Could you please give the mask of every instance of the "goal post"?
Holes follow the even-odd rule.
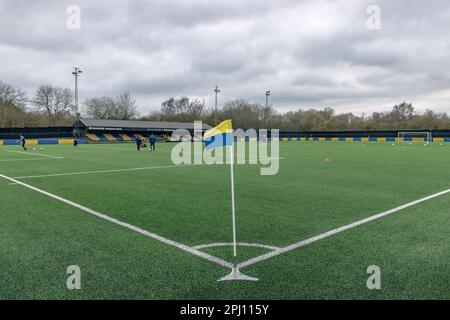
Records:
[[[424,142],[428,144],[433,141],[432,140],[432,136],[431,132],[427,131],[401,131],[403,132],[398,132],[398,141],[411,142]],[[420,139],[423,138],[423,140]]]

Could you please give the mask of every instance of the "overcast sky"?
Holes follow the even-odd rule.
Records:
[[[207,106],[214,106],[214,85],[220,85],[219,104],[235,98],[243,98],[253,102],[265,102],[265,90],[272,90],[271,103],[280,111],[307,108],[333,107],[339,112],[368,113],[387,109],[404,100],[411,101],[418,110],[431,109],[450,112],[450,4],[448,0],[376,0],[372,1],[358,0],[307,1],[291,0],[170,0],[150,1],[116,0],[76,1],[54,0],[0,0],[0,80],[24,89],[31,97],[40,83],[73,88],[72,66],[80,66],[84,72],[80,79],[80,100],[96,96],[113,95],[127,90],[135,97],[142,114],[159,109],[162,101],[171,96],[187,96],[205,99]],[[81,11],[81,29],[70,29],[73,16],[66,12],[69,5],[77,5]],[[373,12],[367,13],[368,5],[377,5],[381,11],[381,30],[373,29]]]

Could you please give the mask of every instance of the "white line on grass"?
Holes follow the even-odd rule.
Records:
[[[37,161],[54,160],[61,160],[58,158],[39,158],[35,159],[6,159],[0,160],[2,162],[8,162],[25,161]]]
[[[207,165],[208,164],[187,164],[183,165],[170,165],[164,166],[142,167],[135,168],[113,169],[108,170],[90,171],[78,172],[64,173],[50,174],[42,175],[24,176],[12,177],[15,179],[32,179],[36,178],[57,177],[63,176],[86,175],[93,174],[110,173],[119,172],[140,171],[158,169],[164,169],[182,167],[187,167]],[[24,159],[27,160],[51,160],[49,159]]]
[[[186,167],[195,166],[193,165],[167,165],[169,166],[165,166],[143,167],[134,168],[118,169],[104,170],[96,171],[89,171],[81,172],[63,173],[55,174],[39,175],[29,176],[13,177],[13,179],[31,179],[35,178],[54,177],[64,176],[83,175],[95,174],[108,173],[120,172],[135,171],[147,170],[158,169],[174,168],[179,167]]]
[[[248,247],[254,247],[261,248],[269,250],[278,250],[281,248],[277,247],[268,245],[259,244],[247,243],[237,243],[237,246]],[[198,250],[209,248],[220,247],[233,246],[233,243],[214,243],[210,244],[205,244],[192,247],[195,249],[200,249]]]
[[[253,159],[244,159],[247,161],[254,161],[265,160],[263,161],[272,160],[286,160],[286,158],[282,157],[276,157],[272,158],[267,158],[259,159],[261,158]],[[163,153],[172,153],[172,150],[166,150],[162,149],[164,150],[159,150],[152,152],[151,151],[152,155]],[[110,149],[125,151],[130,152],[130,148],[124,149],[126,148],[114,147],[107,147]],[[198,154],[202,155],[205,153],[201,152],[188,152],[192,155],[196,155]],[[140,153],[144,153],[149,150],[145,148],[141,149]],[[96,149],[100,149],[105,150],[105,148],[99,147]],[[235,153],[235,157],[237,157],[240,155],[237,153]],[[90,148],[95,148],[95,145],[94,147],[90,146]],[[132,148],[133,151],[136,148]]]
[[[242,269],[268,259],[282,254],[305,246],[315,242],[335,235],[362,225],[381,218],[392,214],[402,210],[419,204],[424,202],[446,194],[450,193],[450,189],[437,193],[431,195],[411,202],[395,208],[372,216],[355,222],[326,232],[313,237],[274,251],[251,259],[247,261],[241,263],[237,265],[237,268]]]
[[[111,217],[64,198],[27,184],[10,177],[0,174],[0,177],[42,194],[46,196],[54,199],[79,209],[94,216],[131,230],[179,249],[214,263],[227,268],[233,269],[234,265],[228,262],[195,249],[172,240],[168,239],[156,234]]]
[[[63,159],[63,157],[49,155],[37,153],[33,153],[20,151],[6,150],[5,151],[7,152],[23,154],[37,156],[45,157],[50,158],[59,159]]]

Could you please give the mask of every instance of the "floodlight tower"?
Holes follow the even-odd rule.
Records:
[[[266,97],[266,107],[267,109],[269,104],[268,103],[269,96],[271,95],[271,91],[266,91],[266,95],[265,93]]]
[[[217,123],[217,103],[218,105],[217,101],[218,97],[217,97],[219,92],[220,92],[222,91],[218,89],[218,86],[215,86],[215,91],[214,89],[215,95],[215,105],[214,118],[215,126]]]
[[[74,67],[74,71],[71,73],[74,75],[75,79],[75,106],[76,114],[80,113],[79,112],[78,97],[78,77],[82,72],[82,70],[80,68],[76,67]]]

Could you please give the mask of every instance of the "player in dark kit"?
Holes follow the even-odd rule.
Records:
[[[21,145],[24,150],[27,150],[26,145],[25,147],[26,143],[26,140],[24,136],[22,135],[21,134],[19,141]]]
[[[150,143],[149,150],[151,151],[155,151],[155,149],[156,137],[152,134],[149,138],[149,145]]]
[[[138,136],[135,140],[137,148],[137,151],[140,151],[142,145],[142,141]]]

